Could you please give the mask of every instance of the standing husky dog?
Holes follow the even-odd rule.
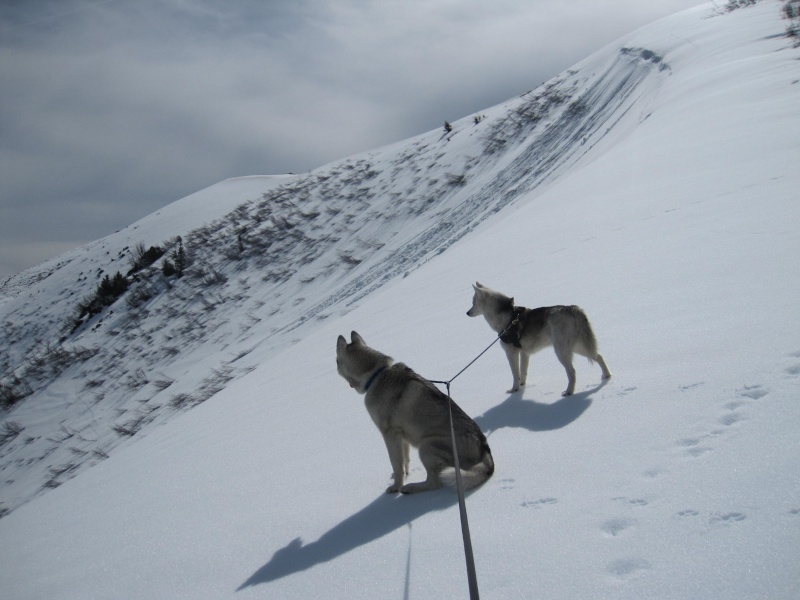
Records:
[[[455,480],[454,461],[449,422],[448,397],[432,384],[402,363],[394,363],[393,359],[369,347],[357,332],[352,332],[350,345],[342,335],[337,339],[337,371],[359,394],[365,394],[365,404],[369,414],[383,436],[393,470],[394,482],[386,491],[390,493],[400,492],[406,494],[436,489],[444,483],[453,484]],[[459,461],[465,489],[471,489],[487,481],[494,471],[493,457],[485,437],[476,423],[453,402],[452,415]],[[418,448],[420,458],[427,472],[427,479],[423,482],[403,485],[409,466],[409,444]]]
[[[556,356],[567,372],[568,386],[562,395],[568,396],[574,393],[576,375],[572,362],[573,353],[577,353],[600,365],[603,379],[611,378],[611,374],[603,358],[597,349],[597,342],[586,314],[577,306],[556,306],[531,309],[514,306],[514,299],[476,283],[474,290],[473,305],[466,314],[471,317],[483,315],[490,327],[498,333],[513,375],[513,383],[509,393],[518,391],[520,387],[525,385],[530,355],[548,346],[553,346]]]

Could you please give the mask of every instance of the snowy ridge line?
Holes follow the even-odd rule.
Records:
[[[658,81],[646,90],[642,89],[649,77],[670,69],[658,55],[650,50],[623,48],[604,73],[595,79],[578,77],[578,71],[569,71],[570,77],[545,86],[544,91],[524,100],[510,115],[491,124],[492,130],[484,136],[484,155],[494,155],[496,146],[506,146],[509,139],[522,148],[507,151],[515,155],[511,164],[480,179],[485,181],[478,191],[466,196],[457,195],[438,213],[442,218],[418,234],[409,242],[320,304],[315,306],[299,319],[298,325],[343,301],[347,307],[368,295],[393,278],[405,274],[439,254],[471,232],[489,217],[499,212],[525,194],[556,179],[567,169],[576,164],[615,127],[619,125],[635,104],[657,90]],[[468,162],[464,177],[470,175],[472,166]],[[583,93],[578,92],[581,85],[587,87]],[[513,129],[513,135],[503,134]]]

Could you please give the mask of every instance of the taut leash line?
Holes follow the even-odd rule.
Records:
[[[468,579],[469,592],[471,600],[479,600],[479,594],[476,571],[466,508],[465,499],[455,435],[452,414],[452,400],[450,394],[450,383],[446,384],[447,390],[451,440],[454,456],[454,462],[456,483],[463,541]]]
[[[459,372],[448,381],[441,381],[431,380],[432,383],[442,384],[446,386],[448,399],[448,406],[451,441],[453,450],[456,484],[466,565],[467,570],[469,591],[471,600],[479,600],[479,592],[474,557],[473,553],[464,493],[452,414],[452,400],[450,392],[450,384],[477,361],[484,354],[513,326],[518,325],[519,315],[515,315],[507,327],[499,334],[496,339]]]

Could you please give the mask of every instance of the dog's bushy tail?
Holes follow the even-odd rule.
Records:
[[[468,469],[461,468],[461,476],[465,491],[478,487],[483,484],[491,477],[494,472],[494,461],[487,443],[483,449],[481,460]],[[456,487],[456,476],[455,469],[451,467],[444,470],[440,473],[440,480],[446,485]]]
[[[594,364],[595,358],[598,354],[598,343],[588,318],[584,311],[579,306],[572,306],[572,311],[575,318],[577,329],[577,333],[580,344],[585,348],[589,362]]]

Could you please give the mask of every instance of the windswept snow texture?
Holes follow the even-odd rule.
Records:
[[[561,398],[567,377],[550,349],[532,358],[527,388],[508,396],[511,375],[501,349],[493,348],[453,383],[452,394],[487,434],[497,467],[493,478],[466,498],[480,589],[483,598],[800,598],[800,315],[800,203],[800,52],[786,36],[780,1],[765,0],[728,11],[709,3],[655,23],[620,39],[534,91],[438,130],[302,174],[227,180],[173,204],[119,232],[0,283],[0,400],[9,405],[0,416],[0,597],[9,599],[92,598],[451,598],[468,596],[456,496],[451,488],[404,498],[384,494],[390,469],[385,447],[359,398],[335,372],[335,337],[357,329],[370,344],[433,379],[449,379],[493,340],[484,320],[465,317],[476,280],[514,296],[521,305],[580,304],[591,319],[613,377],[604,384],[598,368],[578,359],[576,395]],[[79,316],[78,307],[118,271],[130,281],[127,291],[99,314]],[[137,249],[159,246],[165,254],[149,267],[133,269]],[[189,262],[181,278],[162,271],[182,246]],[[413,453],[411,481],[425,477]]]

